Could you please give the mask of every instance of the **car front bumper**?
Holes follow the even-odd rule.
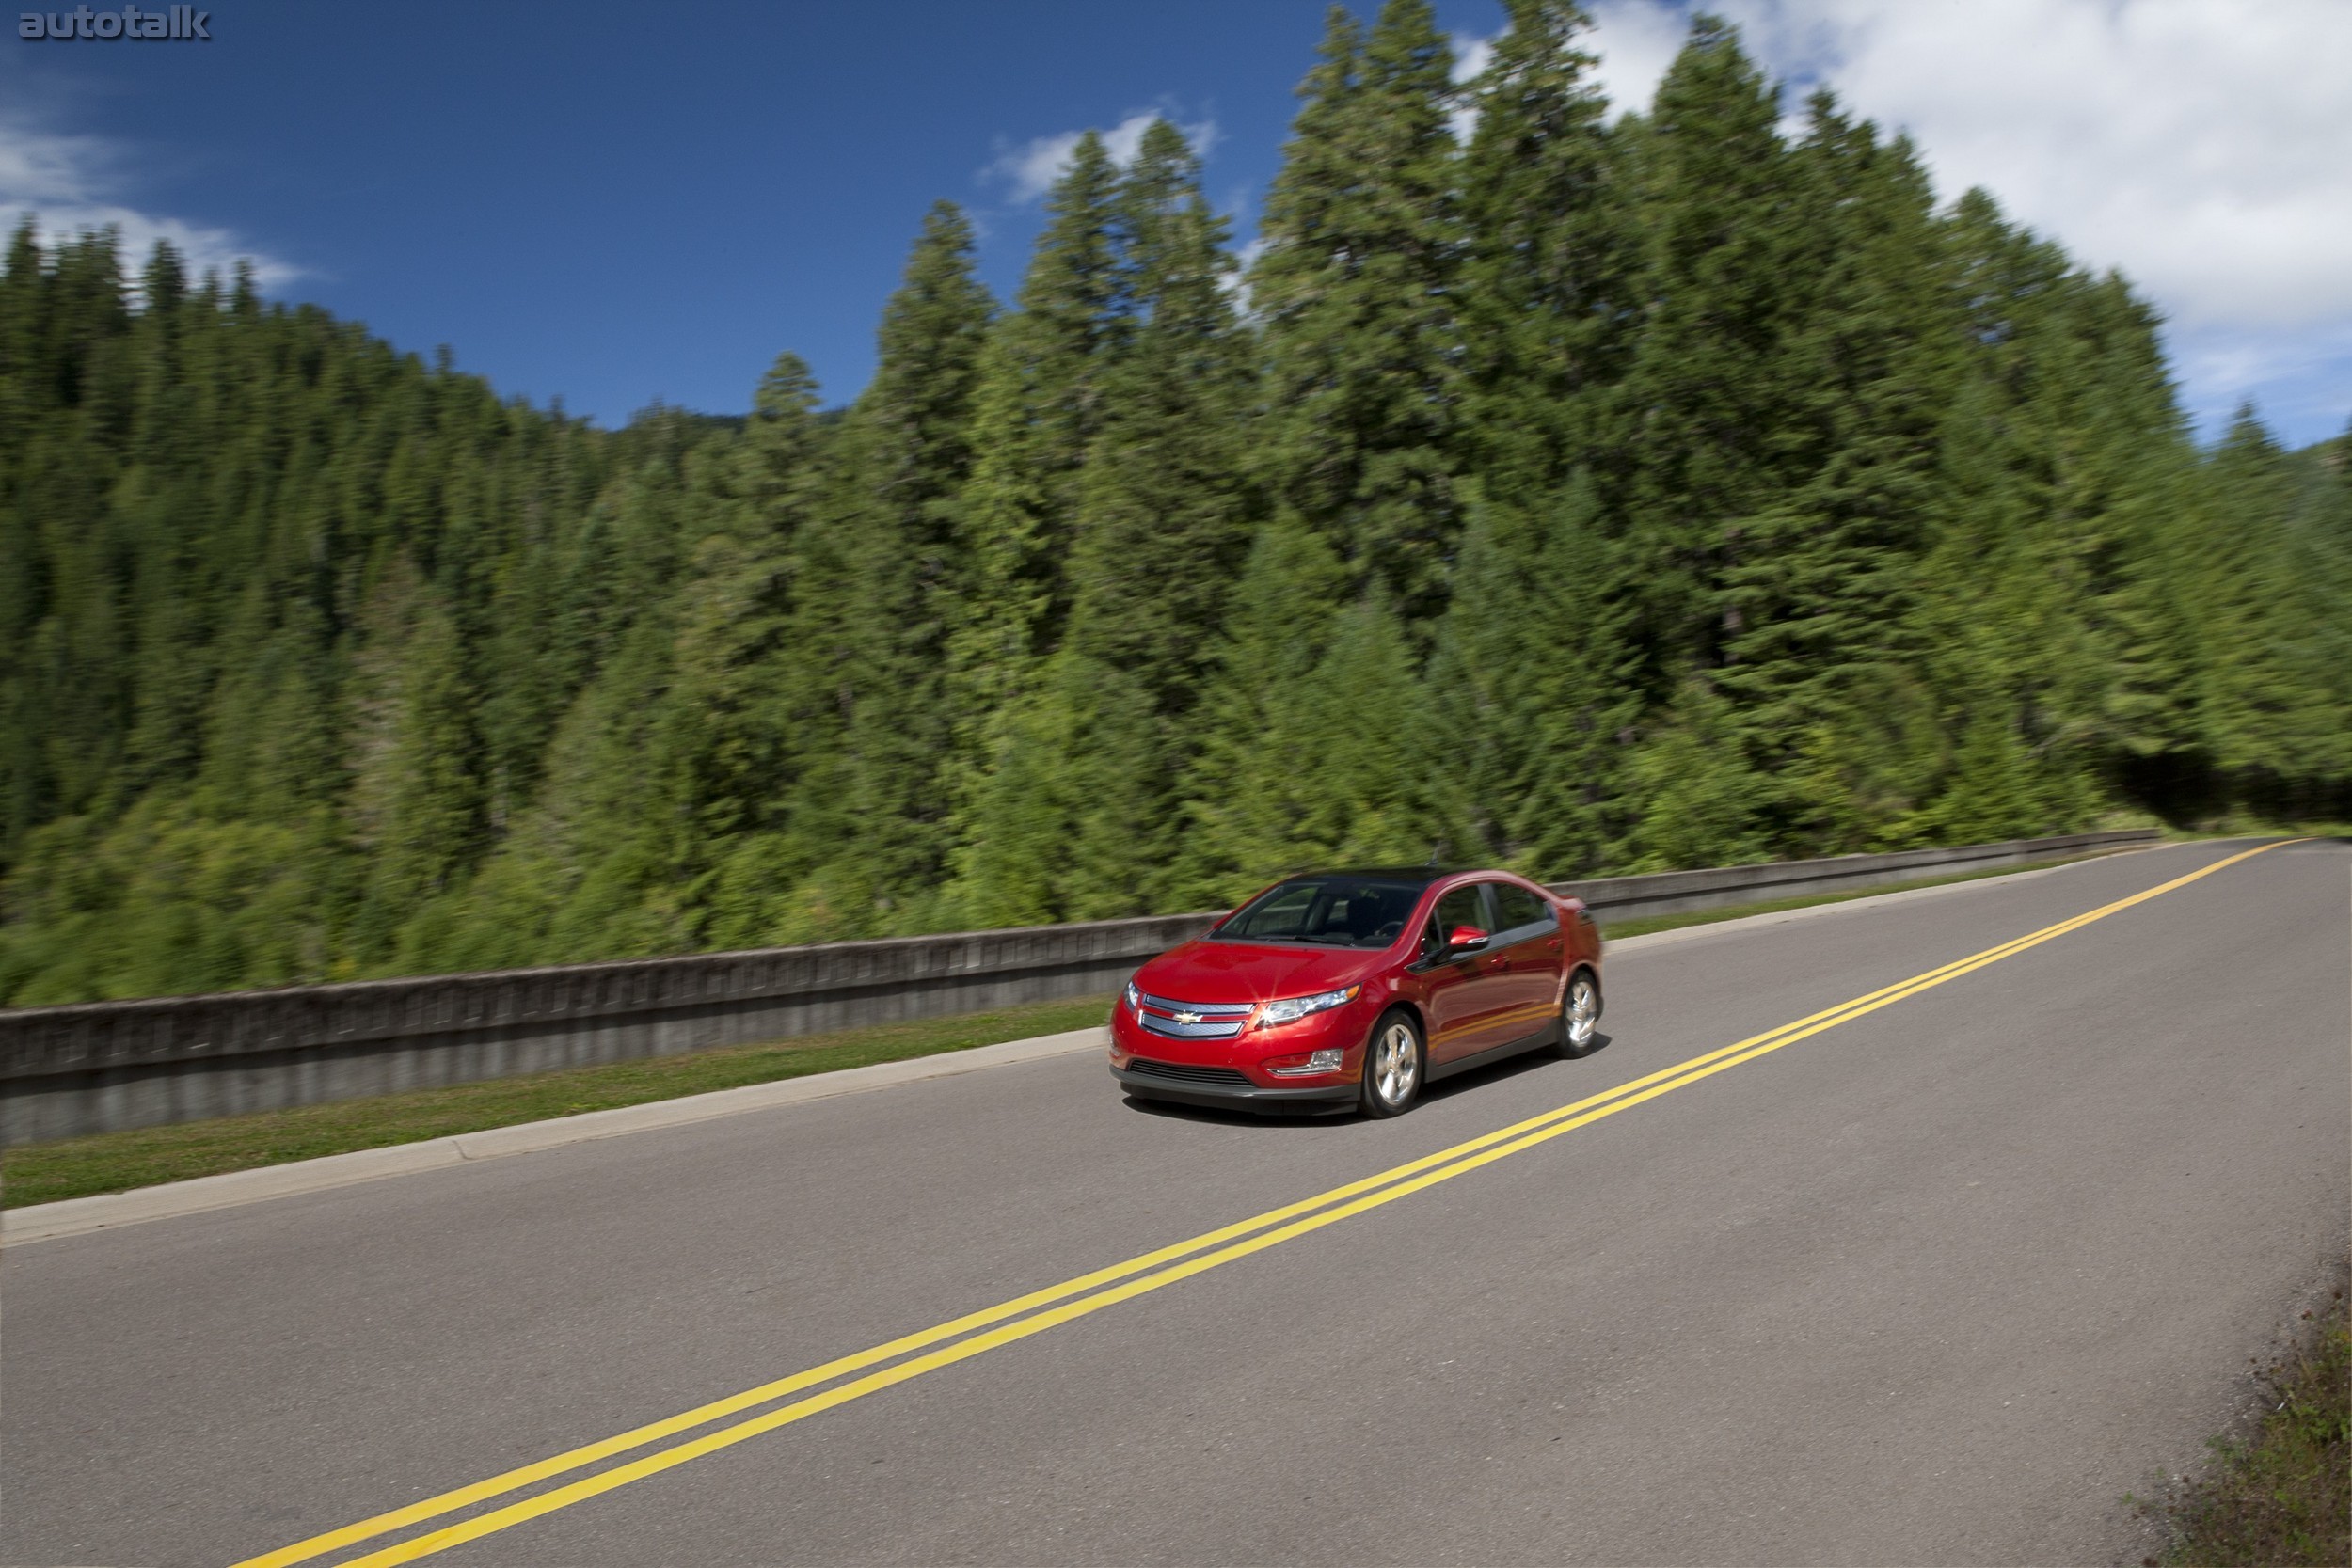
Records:
[[[1268,1111],[1317,1111],[1342,1108],[1356,1102],[1360,1090],[1353,1080],[1303,1086],[1273,1088],[1257,1085],[1235,1070],[1230,1079],[1208,1077],[1200,1069],[1132,1057],[1125,1065],[1110,1064],[1111,1072],[1128,1093],[1137,1097],[1216,1108]]]

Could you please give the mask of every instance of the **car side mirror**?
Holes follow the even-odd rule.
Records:
[[[1487,946],[1489,935],[1486,930],[1464,924],[1454,928],[1447,937],[1449,952],[1475,952]]]

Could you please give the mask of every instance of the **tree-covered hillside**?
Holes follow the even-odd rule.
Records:
[[[1460,89],[1424,0],[1392,0],[1368,28],[1335,11],[1245,277],[1181,134],[1160,122],[1123,167],[1090,135],[1073,155],[1017,299],[1001,308],[977,282],[962,214],[934,208],[880,325],[880,370],[854,404],[820,414],[806,370],[783,355],[740,420],[655,409],[615,433],[530,407],[311,309],[262,303],[246,279],[191,281],[167,247],[130,278],[107,233],[45,250],[21,227],[0,282],[0,994],[14,1005],[1199,909],[1304,864],[1452,857],[1563,876],[2063,832],[2118,813],[2344,813],[2352,787],[2352,440],[2283,452],[2249,414],[2210,451],[2190,441],[2144,301],[2008,222],[1981,191],[1939,210],[1914,149],[1817,97],[1797,134],[1731,28],[1702,17],[1647,112],[1610,123],[1568,0],[1518,0],[1486,73]]]

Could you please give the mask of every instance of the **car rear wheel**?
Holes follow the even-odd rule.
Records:
[[[1598,1040],[1597,1025],[1602,1012],[1602,1001],[1597,981],[1589,970],[1579,969],[1571,977],[1563,999],[1560,1037],[1556,1049],[1558,1054],[1572,1059],[1587,1055],[1597,1047]]]
[[[1377,1118],[1399,1116],[1411,1107],[1421,1091],[1425,1075],[1425,1051],[1419,1027],[1409,1013],[1399,1011],[1385,1014],[1375,1028],[1365,1054],[1360,1100],[1364,1114]]]

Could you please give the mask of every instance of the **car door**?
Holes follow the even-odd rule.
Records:
[[[1534,892],[1514,883],[1491,883],[1495,927],[1490,943],[1502,977],[1497,1008],[1490,1022],[1496,1045],[1525,1039],[1546,1026],[1557,1013],[1565,938],[1553,906]]]
[[[1506,1006],[1509,973],[1490,947],[1458,953],[1438,947],[1424,962],[1425,1007],[1429,1022],[1428,1053],[1433,1066],[1442,1066],[1502,1043],[1496,1033],[1495,1018]],[[1433,917],[1433,947],[1463,926],[1491,936],[1494,927],[1488,882],[1460,885],[1439,896]]]

